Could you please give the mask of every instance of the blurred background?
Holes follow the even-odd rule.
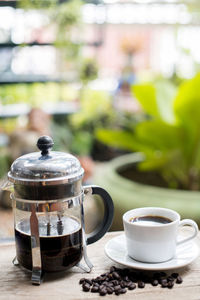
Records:
[[[72,153],[79,158],[85,171],[84,184],[96,183],[107,189],[113,198],[115,205],[115,216],[112,230],[122,229],[121,216],[128,209],[143,206],[162,206],[176,209],[185,217],[192,218],[199,222],[200,178],[200,2],[196,0],[94,0],[87,1],[71,0],[0,0],[0,182],[3,187],[12,162],[23,154],[37,151],[36,142],[40,135],[50,135],[54,140],[54,150]],[[12,236],[13,219],[9,192],[1,190],[0,195],[0,237]]]

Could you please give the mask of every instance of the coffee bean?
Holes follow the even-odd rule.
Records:
[[[119,281],[117,280],[113,280],[112,282],[114,286],[117,286],[119,283]]]
[[[121,286],[119,285],[118,285],[114,287],[114,291],[121,290]]]
[[[125,288],[126,287],[126,283],[123,281],[121,281],[120,284],[121,288]]]
[[[95,286],[94,285],[91,289],[91,292],[95,293],[99,291],[99,287]]]
[[[105,281],[106,277],[104,276],[100,276],[100,280],[101,282]]]
[[[114,273],[112,274],[114,279],[119,280],[120,279],[120,275],[116,272],[112,272]]]
[[[151,275],[151,278],[147,272],[142,272],[134,271],[127,269],[120,269],[112,265],[109,272],[106,272],[97,277],[92,279],[82,278],[79,280],[79,284],[82,284],[82,289],[86,292],[90,291],[93,293],[99,292],[100,296],[105,296],[107,294],[113,294],[118,295],[123,294],[127,292],[127,288],[130,290],[134,290],[136,287],[136,282],[139,289],[140,288],[144,288],[146,283],[150,283],[154,286],[156,286],[160,283],[163,288],[167,288],[172,289],[175,283],[180,284],[184,281],[179,274],[175,272],[168,276],[165,272],[156,272]]]
[[[166,278],[162,278],[161,280],[161,284],[166,284],[167,283],[167,279]]]
[[[105,296],[107,293],[107,292],[106,288],[100,290],[99,288],[99,293],[101,296]]]
[[[157,286],[159,283],[157,279],[153,279],[151,283],[153,286]]]
[[[174,284],[174,282],[173,281],[169,281],[168,284],[168,288],[173,288]]]
[[[90,285],[92,285],[92,280],[88,279],[85,278],[85,282],[89,284]]]
[[[176,280],[173,278],[175,277],[170,276],[167,277],[168,282]]]
[[[145,287],[145,283],[142,281],[138,281],[138,288],[144,288]]]
[[[164,278],[161,283],[162,288],[164,288],[168,287],[168,283],[166,279],[165,281]]]
[[[178,273],[173,273],[170,275],[176,279],[179,275]]]
[[[102,282],[106,280],[106,277],[104,276],[105,277],[101,276],[100,277],[100,281]]]
[[[115,285],[111,282],[108,282],[109,286],[109,287],[113,287]]]
[[[158,280],[161,285],[163,281],[165,281],[163,282],[167,281],[166,277],[163,277],[163,276],[158,279]]]
[[[81,278],[79,282],[79,284],[83,284],[85,282],[85,278]]]
[[[110,286],[110,283],[107,281],[105,281],[101,283],[105,286]]]
[[[136,284],[135,283],[131,283],[128,287],[129,290],[134,290],[136,288]]]
[[[114,267],[113,265],[110,269],[110,272],[114,272],[116,269],[115,265]]]
[[[102,278],[103,277],[99,276],[94,279],[96,283],[97,282],[100,283]]]
[[[99,287],[99,283],[95,282],[94,281],[93,286],[95,286]]]
[[[120,295],[120,292],[119,291],[115,291],[115,295]]]
[[[112,294],[114,291],[115,290],[111,287],[107,287],[107,292],[108,294]]]
[[[127,281],[129,282],[124,282],[125,287],[129,287],[133,282],[131,281]]]
[[[127,287],[128,287],[134,283],[131,281],[127,282],[124,282],[126,288]]]
[[[84,283],[82,286],[83,291],[88,292],[90,289],[90,285],[88,283]]]
[[[99,286],[99,290],[104,289],[105,286],[102,284]]]
[[[183,280],[181,276],[178,276],[176,280],[177,285],[178,284],[180,284],[184,281]]]
[[[122,288],[120,291],[121,294],[123,294],[127,292],[126,288]]]
[[[109,273],[107,277],[109,279],[107,280],[112,280],[113,278],[113,277],[112,273]]]
[[[125,276],[124,279],[124,281],[129,281],[129,277],[127,276]]]

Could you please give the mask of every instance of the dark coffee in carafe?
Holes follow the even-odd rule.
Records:
[[[74,218],[66,216],[62,216],[62,224],[61,226],[56,215],[52,216],[51,215],[50,226],[49,228],[45,216],[38,216],[39,225],[40,243],[42,266],[42,270],[46,272],[50,272],[61,271],[65,270],[77,264],[81,260],[82,254],[82,231],[81,226],[78,220]],[[30,223],[29,219],[24,219],[19,222],[16,226],[15,230],[16,250],[18,262],[24,267],[32,271],[32,259],[31,244],[30,227]],[[62,226],[62,229],[59,227]]]

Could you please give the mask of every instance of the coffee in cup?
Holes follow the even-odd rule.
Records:
[[[139,222],[139,225],[155,225],[171,223],[172,221],[171,219],[161,216],[154,216],[150,215],[146,215],[144,216],[137,216],[133,218],[130,218],[129,222],[134,223]]]
[[[123,215],[123,222],[126,240],[127,250],[130,257],[134,259],[142,262],[153,263],[158,263],[170,260],[175,256],[176,252],[176,247],[192,239],[197,235],[198,231],[198,227],[196,223],[192,220],[188,219],[180,220],[180,216],[177,212],[170,209],[155,207],[142,207],[144,208],[139,208],[128,211]],[[188,225],[192,227],[193,231],[190,235],[183,239],[179,240],[178,228],[183,227],[181,226]]]

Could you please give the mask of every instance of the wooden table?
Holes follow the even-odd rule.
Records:
[[[110,260],[104,253],[104,246],[108,240],[117,235],[121,234],[121,232],[111,232],[113,233],[108,233],[99,241],[92,245],[88,246],[88,255],[94,265],[92,272],[88,274],[84,273],[77,268],[73,268],[68,272],[57,274],[46,274],[44,278],[43,283],[39,286],[32,286],[30,280],[30,273],[12,265],[12,260],[15,255],[15,247],[14,243],[0,243],[0,299],[12,300],[13,299],[43,300],[50,299],[62,300],[93,299],[122,299],[126,300],[130,299],[139,300],[180,300],[200,300],[200,256],[193,263],[186,267],[177,270],[183,278],[183,283],[179,285],[177,283],[173,289],[161,288],[160,286],[154,287],[149,284],[143,289],[136,288],[135,290],[129,291],[125,294],[118,296],[114,295],[107,295],[101,298],[98,294],[83,292],[79,281],[81,277],[94,278],[107,271],[113,265],[123,268],[123,266],[118,265]],[[200,247],[200,234],[197,238],[197,242]],[[171,274],[174,270],[170,270]]]
[[[0,241],[3,238],[7,239],[13,236],[14,234],[14,218],[12,209],[3,209],[1,206],[0,208]]]

